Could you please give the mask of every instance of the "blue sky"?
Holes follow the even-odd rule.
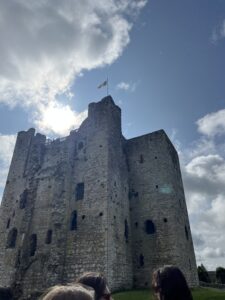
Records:
[[[174,0],[116,0],[102,1],[48,0],[38,1],[13,0],[0,2],[1,37],[0,54],[0,192],[2,195],[17,132],[33,127],[50,137],[65,136],[73,128],[78,126],[86,116],[88,103],[99,100],[106,95],[106,89],[96,89],[99,84],[109,77],[109,91],[115,101],[122,109],[123,132],[126,138],[137,136],[163,128],[172,140],[179,153],[187,202],[198,263],[203,263],[211,270],[220,265],[225,266],[225,238],[224,234],[225,222],[225,145],[224,141],[225,129],[225,4],[224,0],[190,0],[186,1]]]

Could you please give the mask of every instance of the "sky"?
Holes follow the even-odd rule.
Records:
[[[68,135],[70,130],[78,127],[87,115],[88,103],[98,101],[106,95],[106,88],[96,89],[108,77],[109,91],[115,102],[122,110],[122,125],[124,137],[129,138],[164,129],[174,144],[179,154],[181,167],[196,256],[198,264],[203,263],[210,271],[219,266],[225,266],[225,107],[225,0],[219,0],[94,0],[38,0],[14,0],[8,1],[0,0],[0,190],[1,199],[15,142],[17,132],[34,127],[40,132],[52,138]]]

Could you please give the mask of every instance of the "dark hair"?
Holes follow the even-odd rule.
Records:
[[[4,287],[0,287],[0,299],[3,300],[12,300],[13,298],[12,292],[10,288]]]
[[[191,300],[193,299],[189,288],[185,278],[183,274],[179,268],[174,266],[165,266],[161,268],[160,268],[153,272],[152,281],[152,287],[155,293],[158,293],[160,297],[160,300]]]
[[[96,272],[88,272],[86,273],[85,273],[77,279],[76,283],[81,283],[88,286],[92,287],[95,291],[96,295],[96,299],[100,298],[103,295],[106,288],[107,284],[105,277],[100,273]]]

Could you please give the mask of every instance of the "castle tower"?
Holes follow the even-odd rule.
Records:
[[[132,240],[134,286],[141,287],[147,287],[150,283],[149,279],[154,269],[166,265],[176,265],[183,271],[189,284],[192,286],[198,285],[198,281],[196,264],[193,246],[181,175],[178,156],[176,150],[163,130],[161,130],[139,137],[127,140],[126,147],[129,171],[129,180],[130,190],[129,195],[130,201],[132,232],[133,242]]]
[[[182,268],[190,284],[197,285],[196,266],[178,159],[175,150],[163,130],[142,137],[125,140],[121,132],[121,111],[109,95],[99,102],[89,104],[88,117],[77,130],[71,132],[69,136],[51,141],[41,134],[36,134],[34,129],[19,133],[16,144],[0,210],[0,285],[21,288],[25,298],[55,284],[72,281],[86,271],[99,271],[105,274],[112,290],[127,289],[133,287],[148,286],[151,272],[156,267],[166,264],[175,264]]]
[[[131,248],[130,233],[128,233],[129,222],[128,180],[125,156],[122,145],[123,140],[121,132],[121,109],[115,105],[111,97],[107,97],[98,103],[90,103],[88,117],[77,131],[72,131],[68,137],[49,142],[40,134],[35,135],[34,129],[18,134],[16,145],[1,208],[1,245],[0,272],[1,284],[7,286],[20,282],[25,296],[57,283],[71,281],[87,270],[99,271],[106,275],[110,285],[113,289],[126,288],[132,288],[132,267]]]

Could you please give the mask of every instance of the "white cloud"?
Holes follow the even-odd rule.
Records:
[[[183,179],[187,203],[191,225],[197,260],[199,264],[202,263],[210,270],[215,270],[216,266],[221,266],[225,267],[224,259],[225,253],[225,237],[224,233],[225,223],[225,187],[224,183],[225,173],[225,144],[222,138],[217,138],[225,133],[225,123],[223,119],[225,109],[209,114],[197,121],[198,130],[201,134],[200,138],[191,144],[188,148],[184,149],[178,140]],[[173,139],[177,140],[173,134]]]
[[[198,131],[203,134],[209,136],[207,137],[212,137],[217,135],[221,135],[225,133],[225,109],[223,109],[209,114],[208,114],[196,122],[198,126]]]
[[[16,135],[4,135],[0,134],[0,191],[2,191],[5,185],[9,167],[11,160],[15,143],[16,139]],[[0,194],[0,201],[1,203],[1,198],[2,196],[0,192]]]
[[[218,27],[214,29],[212,33],[211,38],[212,43],[216,44],[218,41],[224,38],[225,38],[225,20],[223,20],[219,26],[216,26]]]
[[[68,129],[77,128],[81,123],[87,116],[87,111],[85,111],[81,113],[77,113],[71,109],[69,105],[63,105],[59,103],[55,102],[50,102],[47,107],[43,106],[44,107],[40,107],[41,114],[41,118],[36,118],[35,125],[42,131],[46,133],[52,132],[59,135],[64,136],[68,133]]]
[[[42,123],[45,118],[43,107],[51,111],[51,115],[55,114],[55,118],[58,114],[58,109],[60,105],[64,115],[71,119],[78,115],[67,105],[59,104],[58,96],[62,95],[67,96],[75,78],[81,75],[83,70],[89,70],[113,63],[121,54],[129,42],[129,32],[132,27],[132,18],[137,16],[141,9],[145,6],[147,1],[127,0],[111,0],[107,1],[99,0],[87,0],[83,1],[69,0],[44,0],[40,1],[13,0],[0,2],[0,36],[1,40],[0,51],[0,91],[1,97],[0,101],[12,107],[19,105],[32,109],[36,112],[34,121],[48,131],[51,130],[60,134],[65,130],[59,131],[56,125],[49,122]],[[72,123],[66,122],[64,127],[70,127]],[[80,116],[75,122],[78,123]]]
[[[131,83],[125,82],[121,81],[123,82],[118,83],[116,87],[116,89],[121,90],[133,92],[135,91],[137,87],[137,83]]]
[[[202,255],[208,258],[214,258],[223,257],[225,256],[225,252],[220,248],[211,248],[208,247],[204,248]]]

